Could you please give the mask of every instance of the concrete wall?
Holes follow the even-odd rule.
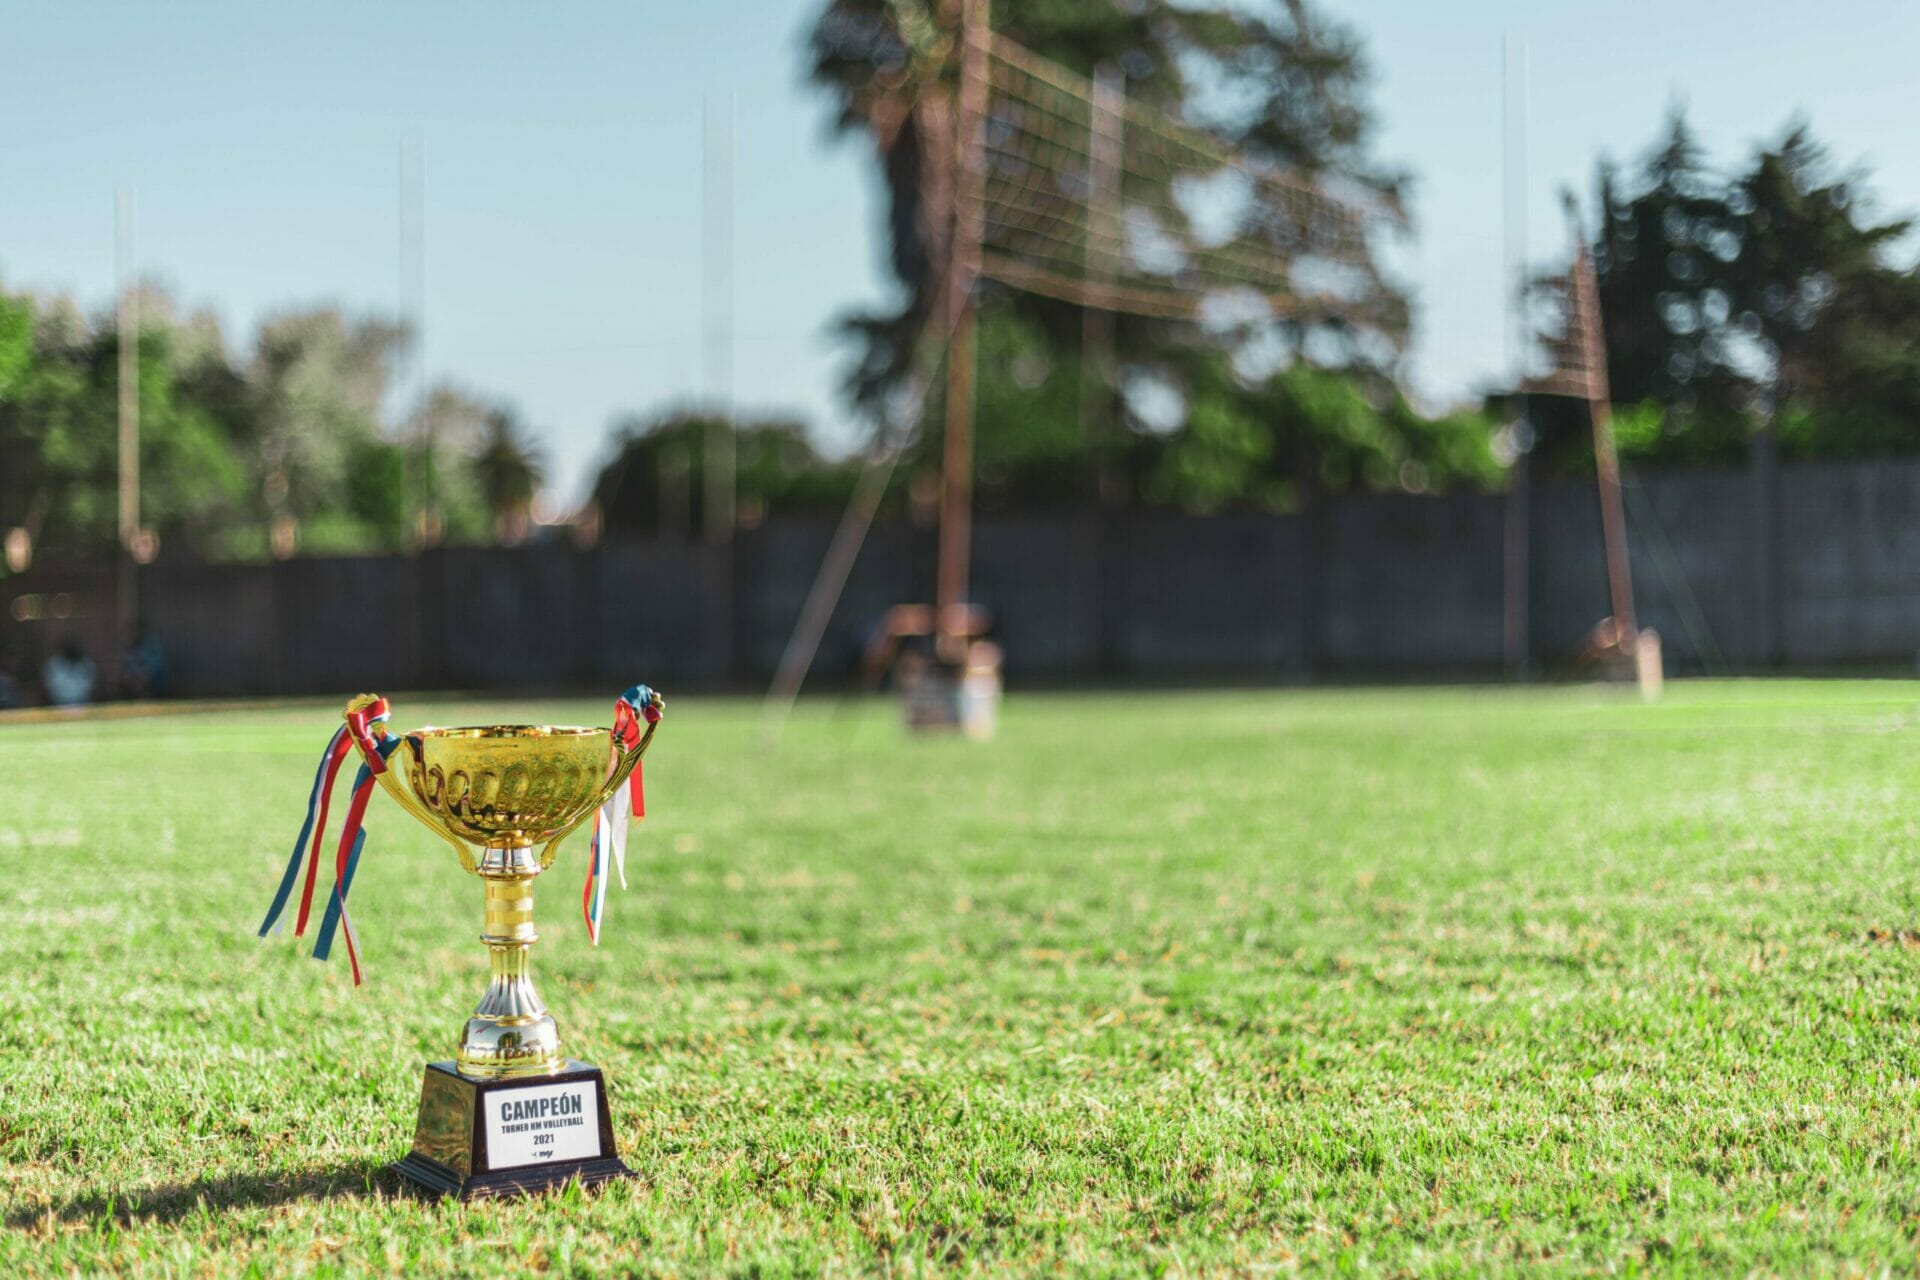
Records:
[[[1590,482],[1535,486],[1527,495],[1355,496],[1317,501],[1301,514],[1192,517],[1168,512],[980,518],[974,545],[975,596],[994,611],[1014,680],[1210,675],[1266,680],[1332,675],[1494,674],[1511,665],[1510,636],[1536,667],[1562,663],[1610,609],[1597,502]],[[413,558],[314,559],[248,567],[161,563],[139,573],[146,620],[167,645],[179,694],[335,693],[356,688],[584,686],[645,678],[681,685],[763,681],[778,660],[832,532],[830,521],[776,521],[742,533],[730,557],[679,541],[613,543],[585,552],[559,547],[437,551]],[[1913,661],[1920,652],[1920,459],[1783,466],[1759,452],[1750,467],[1630,476],[1627,509],[1637,606],[1643,623],[1660,629],[1674,669],[1722,671]],[[116,644],[111,570],[98,564],[44,567],[0,582],[0,652],[30,672],[64,634],[77,635],[108,668]],[[935,553],[931,531],[883,523],[863,548],[814,667],[821,680],[844,678],[886,606],[924,597]]]

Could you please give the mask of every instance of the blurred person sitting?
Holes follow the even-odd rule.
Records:
[[[94,666],[77,639],[70,636],[62,641],[56,653],[47,659],[42,668],[42,681],[49,702],[56,706],[82,706],[92,699],[96,678]]]
[[[136,625],[131,640],[119,656],[120,695],[133,699],[164,697],[168,691],[168,669],[165,649],[158,637],[143,625]]]

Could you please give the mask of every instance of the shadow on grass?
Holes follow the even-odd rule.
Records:
[[[362,1197],[376,1193],[397,1194],[403,1185],[385,1161],[371,1161],[304,1173],[221,1174],[188,1181],[88,1193],[56,1205],[10,1211],[5,1222],[10,1229],[21,1229],[46,1220],[49,1214],[63,1222],[91,1222],[111,1219],[125,1226],[140,1222],[173,1223],[196,1211],[203,1202],[211,1212],[237,1208],[271,1207],[296,1201]]]

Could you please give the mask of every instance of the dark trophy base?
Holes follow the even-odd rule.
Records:
[[[615,1152],[603,1076],[598,1068],[570,1059],[563,1070],[549,1076],[480,1080],[460,1075],[452,1062],[431,1062],[426,1069],[413,1152],[391,1167],[404,1178],[433,1195],[452,1195],[462,1200],[537,1192],[562,1187],[575,1179],[588,1186],[633,1174]]]

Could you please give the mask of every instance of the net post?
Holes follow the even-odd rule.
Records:
[[[1084,239],[1082,257],[1088,297],[1082,312],[1081,416],[1083,443],[1093,457],[1096,500],[1101,509],[1115,505],[1119,496],[1113,468],[1111,418],[1112,399],[1111,366],[1115,319],[1107,304],[1116,281],[1110,246],[1120,241],[1119,180],[1124,124],[1122,77],[1116,66],[1104,63],[1096,70],[1089,105],[1088,182],[1088,233]]]
[[[1593,258],[1580,240],[1577,222],[1573,296],[1576,314],[1571,319],[1580,332],[1586,371],[1586,390],[1589,405],[1616,642],[1625,655],[1633,655],[1639,636],[1635,612],[1617,451],[1610,424],[1610,389]]]
[[[949,313],[948,365],[945,401],[940,530],[936,587],[936,648],[942,659],[956,663],[964,659],[967,638],[960,614],[968,593],[970,566],[974,384],[975,291],[979,273],[984,211],[983,127],[988,89],[989,0],[963,0],[961,43],[955,128],[957,177],[954,194],[954,217],[946,296]]]

